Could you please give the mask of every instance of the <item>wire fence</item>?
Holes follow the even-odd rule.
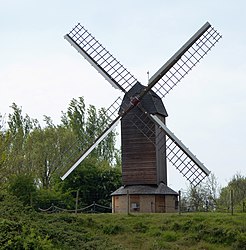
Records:
[[[245,204],[240,205],[242,206],[229,207],[231,206],[224,208],[226,207],[221,207],[219,206],[213,209],[204,206],[204,207],[195,208],[197,207],[190,205],[185,206],[181,206],[180,211],[182,213],[187,213],[204,212],[211,212],[228,213],[232,213],[232,209],[233,211],[233,213],[246,213],[246,208]]]
[[[232,215],[235,213],[246,213],[246,200],[235,204],[233,193],[232,189],[230,195],[225,203],[228,205],[221,204],[215,200],[209,200],[208,197],[203,199],[191,199],[186,191],[183,190],[178,192],[178,197],[173,205],[165,204],[160,205],[165,207],[158,212],[175,212],[184,213],[207,212],[214,212],[231,213]],[[98,204],[94,201],[91,205],[85,205],[83,207],[78,208],[84,204],[79,202],[79,193],[77,190],[76,194],[76,198],[74,206],[72,204],[73,209],[68,209],[71,208],[71,203],[68,207],[65,201],[61,201],[51,200],[34,205],[38,211],[46,213],[58,213],[62,212],[71,213],[109,213],[114,212],[115,207],[107,206]],[[129,207],[128,212],[141,212],[140,203],[136,202],[129,204],[125,207]],[[155,208],[155,204],[151,201],[151,210],[148,212],[157,212]],[[49,207],[47,208],[40,208],[42,207]],[[120,211],[124,211],[121,208]]]
[[[94,202],[90,205],[82,208],[74,209],[67,209],[59,207],[53,204],[48,208],[44,209],[43,208],[39,208],[37,209],[41,212],[50,213],[58,213],[62,212],[73,213],[111,213],[112,209],[111,207],[104,206]]]
[[[212,199],[214,198],[203,196],[205,197],[199,197],[195,198],[190,196],[187,192],[183,191],[179,191],[179,213],[196,212],[214,212],[229,213],[233,215],[235,213],[246,213],[246,197],[239,202],[235,202],[234,195],[234,191],[232,188],[229,195],[226,200],[225,199],[222,203],[219,199]]]

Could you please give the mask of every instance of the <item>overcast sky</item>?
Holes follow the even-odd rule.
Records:
[[[223,187],[235,173],[240,173],[245,176],[246,122],[245,114],[246,106],[246,85],[245,81],[246,64],[245,60],[246,56],[246,17],[245,13],[246,5],[244,0],[231,1],[223,0],[192,1],[136,0],[73,1],[57,0],[50,1],[18,0],[7,1],[0,0],[0,82],[1,86],[0,95],[0,114],[7,115],[10,111],[9,107],[13,102],[22,107],[23,112],[41,122],[44,115],[50,116],[56,124],[60,122],[61,110],[65,112],[71,99],[84,96],[86,103],[95,105],[99,107],[108,107],[122,93],[112,88],[94,68],[75,51],[63,37],[67,33],[79,22],[87,28],[142,84],[147,84],[147,70],[152,76],[207,20],[221,33],[223,37],[212,50],[179,84],[163,101],[169,114],[167,125],[175,134],[205,165],[209,170],[213,172]],[[175,189],[186,188],[186,183],[182,181],[180,176],[171,165],[169,171],[169,185]]]

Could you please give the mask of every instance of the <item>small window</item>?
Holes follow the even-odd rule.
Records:
[[[140,210],[140,204],[138,203],[131,203],[131,211],[136,211],[136,212]]]

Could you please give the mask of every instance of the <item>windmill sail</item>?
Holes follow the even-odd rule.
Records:
[[[204,57],[219,40],[222,36],[207,22],[167,61],[149,80],[149,83],[144,92],[140,94],[140,99],[147,92],[151,89],[162,98],[172,89],[176,86],[176,85],[184,76],[188,74],[191,69]]]
[[[168,159],[176,168],[193,186],[197,186],[205,177],[209,175],[210,171],[205,167],[191,151],[176,137],[165,125],[156,115],[150,115],[150,116],[165,132],[167,136],[166,141],[167,153],[167,157]]]
[[[72,31],[68,34],[63,37],[89,62],[112,86],[121,90],[126,93],[135,83],[137,80],[110,52],[103,47],[101,43],[92,36],[84,27],[78,24],[72,29]]]

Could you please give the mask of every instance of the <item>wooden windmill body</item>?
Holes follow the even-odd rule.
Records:
[[[122,159],[122,175],[123,185],[134,185],[138,184],[143,185],[145,184],[150,185],[157,185],[161,182],[167,184],[166,142],[164,131],[159,129],[157,125],[147,116],[145,117],[144,123],[142,117],[143,115],[142,108],[150,114],[155,114],[165,123],[165,119],[167,116],[166,110],[159,96],[152,91],[151,91],[141,100],[141,108],[135,108],[133,111],[128,113],[121,121],[121,137]],[[121,107],[129,103],[129,96],[134,96],[140,93],[144,86],[137,82],[124,98]]]
[[[198,185],[210,172],[171,131],[167,128],[166,123],[167,113],[162,100],[177,84],[207,53],[222,36],[207,22],[150,78],[147,86],[141,85],[131,73],[83,27],[79,24],[75,26],[71,32],[64,37],[114,88],[121,90],[124,94],[123,99],[117,99],[107,111],[108,121],[105,129],[100,136],[93,141],[87,149],[80,153],[79,157],[73,161],[70,168],[61,178],[63,181],[90,153],[117,125],[121,120],[122,164],[122,178],[123,186],[112,193],[112,212],[172,212],[177,211],[178,193],[167,186],[167,160],[194,186]]]

